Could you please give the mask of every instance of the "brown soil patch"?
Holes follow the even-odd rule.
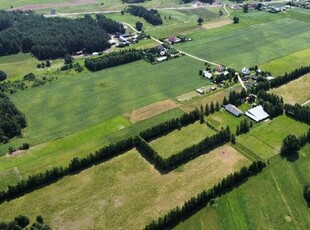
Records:
[[[17,150],[11,153],[7,153],[6,156],[7,157],[15,157],[23,153],[24,152],[26,151],[23,150]]]
[[[213,22],[208,23],[208,22],[202,25],[204,26],[201,26],[205,29],[212,29],[224,26],[230,24],[232,24],[232,20],[230,19],[223,19],[225,20],[221,20]]]
[[[31,4],[18,7],[12,9],[15,10],[31,10],[46,9],[50,8],[67,7],[81,5],[89,4],[91,3],[95,3],[98,1],[94,0],[73,0],[69,1],[60,3],[55,3],[37,4]]]
[[[180,106],[180,105],[173,101],[169,99],[162,101],[146,106],[143,107],[124,114],[125,117],[129,119],[132,124],[136,123],[147,119],[153,117],[162,113],[178,107]]]

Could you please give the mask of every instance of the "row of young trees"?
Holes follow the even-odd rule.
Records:
[[[134,49],[130,49],[128,50],[124,50],[117,52],[113,52],[100,57],[93,58],[89,58],[85,59],[85,66],[91,71],[97,71],[108,68],[132,62],[142,59],[142,53],[139,51]]]
[[[25,128],[27,124],[26,122],[25,115],[15,107],[15,106],[4,93],[0,92],[0,143],[6,143],[8,142],[10,138],[20,135],[23,128]]]
[[[213,101],[211,101],[210,106],[207,102],[203,111],[205,115],[206,116],[207,116],[214,113],[215,112],[220,110],[220,105],[218,101],[216,101],[215,105]]]
[[[127,8],[127,12],[135,16],[137,16],[143,18],[149,23],[153,25],[161,25],[163,22],[157,10],[156,9],[152,9],[148,10],[142,6],[141,6],[132,5]]]
[[[309,124],[310,124],[310,107],[306,106],[302,106],[298,104],[293,105],[287,104],[285,104],[284,107],[286,115],[291,117],[297,120],[305,122]]]
[[[251,127],[253,127],[253,124],[251,120],[249,123],[247,119],[245,119],[241,121],[239,125],[237,125],[236,130],[236,134],[237,136],[243,134],[248,133]]]
[[[36,189],[37,188],[50,184],[60,179],[64,176],[69,175],[90,167],[96,164],[101,163],[121,154],[122,154],[132,148],[137,146],[141,144],[140,137],[130,137],[125,139],[109,145],[102,148],[94,153],[90,153],[87,157],[81,158],[76,157],[72,159],[70,163],[66,168],[60,167],[54,167],[53,169],[47,170],[43,173],[39,173],[31,176],[18,182],[17,185],[12,186],[8,186],[8,190],[0,192],[0,202],[13,199],[16,197],[23,195]],[[167,125],[175,122],[171,121],[170,122],[161,124],[159,125],[141,132],[140,135],[142,135],[146,138],[153,138],[157,136],[161,135],[165,132],[170,131],[163,128]],[[179,118],[179,123],[183,126],[188,124],[194,122],[194,120],[199,120],[199,111],[197,110],[192,111],[194,112],[186,113]],[[170,130],[178,128],[178,126],[171,126]]]
[[[51,59],[65,56],[65,54],[72,53],[82,50],[89,53],[106,49],[110,47],[109,41],[110,37],[108,33],[113,33],[118,32],[122,33],[125,31],[123,25],[106,18],[101,15],[97,15],[96,20],[89,15],[85,15],[85,18],[71,19],[58,17],[54,18],[47,18],[41,15],[38,15],[31,11],[9,11],[0,11],[0,25],[2,25],[2,30],[0,30],[0,56],[18,53],[22,51],[26,53],[30,52],[39,59]]]
[[[230,175],[225,178],[215,186],[209,190],[205,190],[200,193],[195,197],[193,197],[184,203],[182,207],[178,206],[163,216],[153,221],[147,225],[144,229],[148,230],[171,229],[182,221],[186,220],[188,218],[207,205],[211,201],[215,198],[220,196],[230,191],[234,188],[240,185],[246,181],[250,177],[256,175],[263,170],[266,165],[263,161],[255,161],[248,167],[243,167],[240,171]]]
[[[178,153],[174,154],[167,158],[162,158],[143,138],[139,137],[137,140],[137,146],[139,150],[145,158],[149,160],[153,164],[154,164],[157,169],[161,171],[170,171],[191,160],[222,144],[229,142],[231,137],[231,133],[229,127],[225,128],[227,129],[222,129],[217,133],[210,137],[207,137],[197,144],[191,146],[186,148]]]

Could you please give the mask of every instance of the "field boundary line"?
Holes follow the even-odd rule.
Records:
[[[280,194],[282,200],[286,208],[290,215],[290,218],[291,216],[293,223],[294,221],[295,229],[297,229],[295,223],[295,222],[292,211],[289,206],[286,199],[285,198],[280,187],[279,188],[278,182],[275,177],[272,171],[271,170],[271,174],[276,186],[276,187]]]

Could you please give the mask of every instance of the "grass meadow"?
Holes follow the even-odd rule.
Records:
[[[156,65],[152,65],[144,61],[140,61],[126,65],[101,71],[94,73],[86,72],[65,76],[58,80],[40,87],[22,91],[16,93],[11,95],[11,99],[20,110],[26,114],[28,125],[23,134],[23,138],[20,141],[36,144],[60,138],[93,125],[104,122],[124,113],[164,99],[171,98],[201,86],[201,84],[206,84],[206,81],[198,76],[198,71],[201,67],[201,62],[192,59],[187,57],[183,57]],[[14,139],[10,144],[14,145]]]
[[[283,76],[287,71],[287,73],[293,70],[302,66],[305,66],[310,65],[310,48],[308,48],[288,55],[271,61],[263,64],[259,66],[262,70],[271,72],[273,75],[278,76]]]
[[[15,184],[19,179],[26,178],[30,175],[46,171],[46,170],[56,166],[67,166],[73,157],[83,157],[94,151],[103,147],[104,146],[130,136],[137,135],[140,131],[168,120],[179,116],[184,113],[178,109],[174,109],[142,122],[132,125],[125,119],[121,115],[108,121],[90,127],[59,139],[40,144],[32,147],[28,150],[15,157],[10,157],[4,156],[0,157],[0,178],[2,178],[0,182],[0,190],[6,190],[8,185]]]
[[[200,125],[200,121],[193,124],[185,127],[180,130],[176,130],[166,135],[151,141],[150,145],[164,158],[167,158],[174,154],[176,154],[186,148],[198,143],[202,140],[208,136],[211,136],[216,133],[204,123]]]
[[[266,160],[274,156],[279,153],[282,143],[283,139],[289,134],[293,134],[297,136],[307,132],[309,126],[305,124],[285,116],[286,115],[282,115],[282,116],[275,118],[271,121],[268,121],[250,130],[249,134],[238,136],[237,140],[247,151],[252,152],[262,158]]]
[[[280,18],[284,16],[279,16],[280,19],[266,22],[265,19],[255,21],[255,16],[266,14],[265,12],[256,12],[248,14],[253,16],[253,25],[248,26],[250,19],[240,17],[240,25],[231,24],[217,29],[195,32],[189,35],[194,41],[181,44],[177,44],[176,47],[184,51],[214,62],[219,63],[239,69],[245,66],[250,66],[262,64],[298,51],[309,48],[308,38],[310,35],[310,23],[290,18]],[[246,25],[242,25],[244,19]]]
[[[307,101],[310,100],[310,74],[307,74],[302,77],[290,82],[289,83],[277,88],[272,89],[270,92],[282,97],[285,103],[293,104],[293,105],[297,103],[302,104]]]
[[[177,205],[181,205],[186,200],[193,196],[203,189],[209,188],[215,184],[218,180],[251,162],[231,147],[226,145],[196,159],[167,174],[162,175],[151,165],[134,149],[105,163],[94,166],[75,175],[66,177],[55,183],[9,202],[1,203],[0,218],[6,221],[20,213],[34,219],[37,214],[42,214],[45,220],[56,229],[88,229],[92,228],[109,229],[141,229],[150,221],[166,212]]]
[[[268,165],[264,172],[255,177],[251,178],[247,182],[231,192],[219,198],[216,205],[206,207],[175,228],[178,230],[187,230],[212,229],[216,230],[243,229],[310,229],[310,210],[307,206],[302,194],[304,185],[309,182],[310,174],[310,145],[308,144],[299,152],[299,158],[293,162],[288,161],[279,157],[275,163]]]

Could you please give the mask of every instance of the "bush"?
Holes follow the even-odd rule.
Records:
[[[0,82],[6,80],[7,79],[7,75],[4,71],[0,71]]]

